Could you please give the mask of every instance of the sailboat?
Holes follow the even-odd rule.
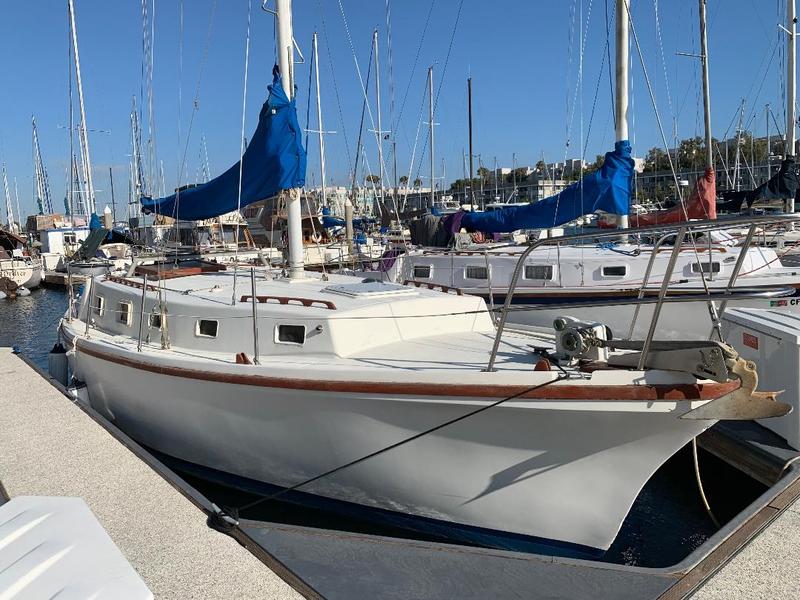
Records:
[[[278,67],[254,135],[240,162],[218,178],[175,197],[143,200],[143,207],[186,216],[228,212],[231,204],[280,195],[287,205],[289,266],[284,272],[252,267],[249,271],[141,267],[135,275],[92,277],[78,303],[70,307],[59,327],[75,377],[85,383],[91,405],[137,441],[201,475],[247,489],[286,491],[285,499],[471,543],[594,558],[609,548],[642,485],[671,455],[722,417],[750,418],[784,414],[789,407],[756,390],[755,372],[729,346],[716,342],[616,347],[605,326],[561,316],[551,336],[498,332],[483,300],[477,297],[304,270],[300,202],[306,162],[295,111],[291,0],[276,0]]]
[[[643,306],[636,312],[639,318],[632,322],[632,310],[625,300],[658,297],[671,259],[667,247],[645,239],[643,243],[616,243],[546,246],[528,256],[514,299],[516,309],[510,316],[511,322],[525,326],[548,327],[567,305],[575,316],[604,322],[615,332],[639,337],[646,334],[654,306]],[[606,154],[603,167],[553,197],[529,204],[484,213],[462,212],[444,218],[434,230],[431,243],[450,244],[460,229],[496,234],[521,230],[544,231],[573,221],[596,210],[628,220],[634,166],[627,140],[627,43],[617,32],[617,141],[615,150]],[[684,244],[676,259],[673,280],[669,281],[669,295],[687,300],[713,292],[728,291],[730,276],[736,270],[733,286],[739,297],[730,299],[728,306],[766,308],[797,312],[800,308],[800,275],[795,268],[784,267],[774,249],[738,247],[740,240],[722,231],[708,231]],[[528,247],[508,244],[465,244],[454,249],[418,248],[389,261],[377,262],[366,275],[391,282],[413,282],[417,285],[444,285],[480,296],[490,303],[504,303],[517,261]],[[676,208],[630,217],[632,225],[642,227],[716,218],[705,23],[705,1],[700,1],[706,152],[706,167],[686,201]],[[675,339],[705,339],[709,336],[708,317],[715,309],[704,302],[688,302],[664,307],[659,320],[661,335]],[[719,221],[719,230],[749,224],[749,221]],[[626,11],[621,3],[617,10]]]

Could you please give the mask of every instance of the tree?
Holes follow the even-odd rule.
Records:
[[[483,180],[485,180],[489,178],[491,172],[488,168],[484,167],[479,167],[477,171],[478,176]]]
[[[371,174],[366,177],[366,182],[375,184],[380,183],[381,179],[380,175]]]
[[[399,180],[400,185],[404,186],[408,183],[409,179],[408,176],[403,175],[403,176],[400,177]]]
[[[416,178],[413,183],[414,188],[418,189],[420,188],[422,184],[422,180],[420,178]]]
[[[645,158],[644,172],[655,172],[661,170],[668,169],[669,161],[667,153],[659,147],[653,147],[648,152]]]
[[[540,160],[536,163],[535,168],[535,170],[540,173],[542,173],[547,170],[546,169],[546,164],[544,160]]]

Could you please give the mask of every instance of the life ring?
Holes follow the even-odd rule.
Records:
[[[472,241],[475,243],[483,243],[485,240],[484,234],[482,232],[478,231],[471,234]]]
[[[315,243],[320,243],[322,240],[322,236],[321,232],[315,231],[311,234],[311,240]]]

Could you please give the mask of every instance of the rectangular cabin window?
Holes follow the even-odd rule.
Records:
[[[118,306],[117,317],[117,322],[123,323],[127,326],[131,326],[131,320],[132,306],[131,302],[125,301],[121,301]]]
[[[465,269],[465,273],[464,277],[467,279],[482,280],[488,280],[488,272],[486,266],[467,266]]]
[[[302,345],[304,344],[306,335],[306,327],[303,325],[295,325],[281,324],[276,327],[276,335],[275,342],[280,343]]]
[[[196,327],[195,336],[201,337],[216,338],[218,331],[218,321],[212,320],[201,319],[196,322]]]
[[[603,266],[601,272],[603,277],[623,277],[627,276],[628,272],[628,265],[614,265],[612,266]]]
[[[152,328],[156,328],[161,329],[162,323],[161,313],[151,313],[149,316],[149,326]]]
[[[721,269],[721,264],[715,261],[710,263],[706,262],[692,263],[691,268],[693,273],[699,274],[700,273],[708,274],[711,273],[715,274],[720,273]]]
[[[105,305],[106,305],[104,297],[99,295],[95,295],[94,300],[93,313],[99,316],[103,316],[105,312]]]
[[[432,269],[430,265],[414,265],[413,270],[413,279],[426,279],[431,277],[431,273]]]
[[[524,278],[528,280],[553,280],[554,273],[554,269],[553,265],[525,265]]]

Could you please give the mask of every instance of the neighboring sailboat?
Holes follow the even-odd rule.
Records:
[[[658,295],[670,258],[669,253],[650,244],[627,244],[547,248],[530,255],[513,302],[523,308],[510,314],[511,323],[548,327],[567,305],[571,315],[604,322],[615,332],[629,333],[632,311],[628,305],[577,308],[572,305]],[[598,210],[621,217],[628,214],[632,189],[633,167],[627,135],[627,33],[617,30],[617,140],[614,151],[607,153],[602,167],[557,195],[531,204],[481,213],[462,212],[445,218],[433,237],[448,243],[459,229],[495,233],[524,229],[545,231]],[[705,238],[687,243],[677,258],[674,281],[669,282],[669,296],[688,298],[727,289],[729,272],[739,263],[741,267],[735,285],[737,290],[756,292],[756,297],[732,300],[730,306],[775,308],[795,312],[800,311],[796,298],[781,301],[774,297],[791,290],[800,298],[800,277],[795,269],[783,267],[774,250],[757,248],[739,249],[727,234],[706,232]],[[525,247],[519,246],[475,244],[444,252],[426,248],[413,250],[393,260],[375,264],[368,276],[389,281],[447,285],[492,301],[503,302],[516,264]],[[675,208],[631,217],[631,223],[637,227],[715,218],[715,182],[711,141],[710,100],[706,54],[705,0],[699,0],[703,66],[706,155],[705,174],[699,177],[688,200]],[[664,307],[660,320],[662,336],[680,339],[707,339],[709,306],[702,301]],[[653,306],[644,306],[632,335],[645,335]],[[626,5],[620,0],[617,14],[626,14]],[[523,310],[527,305],[538,310]]]

